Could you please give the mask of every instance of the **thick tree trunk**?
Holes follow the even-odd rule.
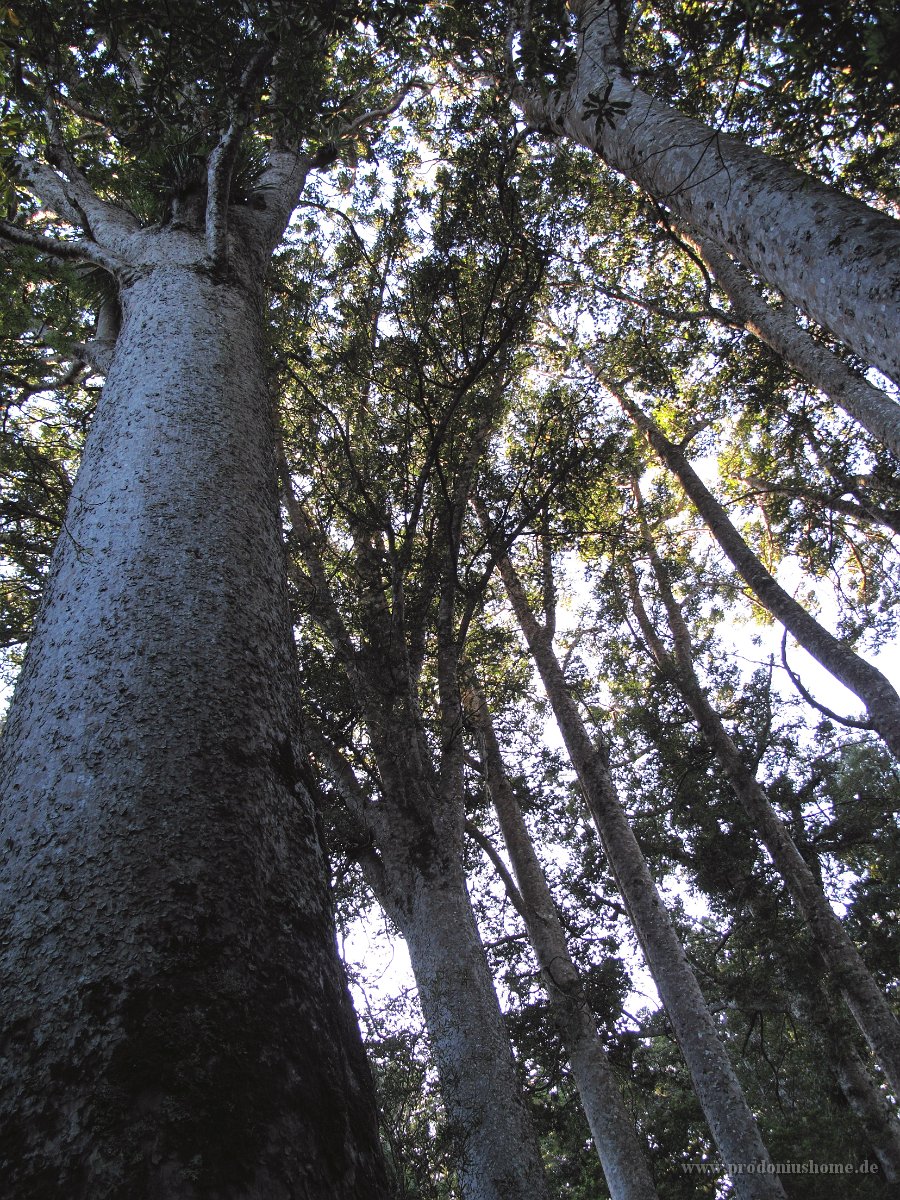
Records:
[[[572,138],[641,186],[699,233],[721,243],[743,263],[864,359],[900,383],[900,225],[894,220],[749,145],[681,114],[634,86],[620,65],[616,34],[619,5],[609,0],[573,0],[570,6],[578,12],[582,39],[575,82],[567,90],[544,96],[520,86],[513,95],[528,120],[540,128]]]
[[[4,741],[3,810],[4,1073],[2,1173],[7,1194],[65,1200],[133,1197],[284,1200],[386,1196],[368,1076],[336,952],[322,850],[294,762],[295,675],[275,486],[272,417],[265,376],[261,293],[252,285],[214,280],[191,260],[189,236],[171,234],[171,265],[159,234],[147,235],[153,258],[124,289],[124,324],[90,435]]]
[[[572,1073],[613,1200],[656,1200],[657,1193],[632,1121],[623,1101],[583,991],[580,975],[570,955],[567,940],[548,885],[505,770],[494,727],[483,695],[473,690],[468,707],[480,735],[487,784],[513,868],[522,905],[522,914],[541,969],[544,986],[570,1062]]]
[[[697,1095],[727,1169],[728,1164],[767,1163],[771,1161],[692,970],[654,882],[600,752],[593,743],[567,687],[550,639],[534,618],[523,589],[507,557],[498,555],[499,568],[511,603],[541,677],[568,752],[646,960],[684,1056]],[[738,1169],[732,1178],[738,1196],[746,1200],[784,1200],[785,1194],[777,1176],[760,1171],[749,1175]]]
[[[727,296],[737,317],[749,332],[772,349],[802,378],[834,402],[900,459],[900,405],[884,392],[874,386],[798,325],[789,312],[773,307],[755,290],[722,248],[709,239],[697,239],[697,249],[715,277],[716,283]]]
[[[808,866],[753,771],[748,767],[720,717],[711,704],[695,673],[690,634],[671,589],[665,568],[645,527],[645,541],[674,641],[674,658],[668,655],[657,639],[637,590],[636,580],[632,578],[632,593],[636,616],[661,666],[678,689],[719,762],[737,798],[765,846],[811,932],[815,945],[827,964],[849,1008],[895,1093],[900,1095],[900,1024]]]
[[[526,1109],[489,968],[472,911],[461,865],[441,854],[432,861],[386,863],[386,874],[393,884],[379,897],[402,934],[408,948],[452,1134],[461,1190],[465,1200],[550,1200],[531,1119]]]
[[[660,458],[676,477],[726,556],[768,612],[788,630],[811,656],[864,703],[872,726],[880,735],[895,757],[900,759],[900,697],[886,676],[831,634],[777,583],[735,528],[724,509],[695,472],[680,449],[664,436],[656,424],[620,391],[605,383],[617,398]]]

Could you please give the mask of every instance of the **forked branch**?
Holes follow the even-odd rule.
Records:
[[[207,197],[205,227],[207,251],[214,267],[220,267],[224,262],[227,254],[228,208],[234,169],[243,136],[248,126],[252,110],[254,94],[258,91],[265,72],[273,57],[274,49],[271,45],[263,45],[254,55],[243,73],[229,123],[209,158],[207,166]]]

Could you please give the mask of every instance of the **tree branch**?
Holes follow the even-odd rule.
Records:
[[[74,204],[66,190],[65,180],[50,166],[38,160],[17,156],[14,162],[17,177],[48,207],[70,224],[84,228],[85,222],[83,210]]]
[[[672,658],[659,635],[649,616],[640,593],[637,574],[631,561],[626,561],[626,575],[631,603],[641,633],[661,673],[671,672],[673,668]]]
[[[214,267],[222,266],[227,255],[228,207],[234,168],[242,139],[250,119],[252,91],[259,83],[273,56],[274,48],[265,44],[254,54],[241,79],[230,122],[210,156],[207,165],[207,199],[205,219],[205,231],[207,252]]]
[[[341,806],[351,824],[357,841],[353,856],[359,863],[367,881],[378,897],[385,892],[384,865],[376,847],[380,831],[377,818],[381,815],[365,794],[350,763],[331,741],[323,736],[313,721],[303,721],[302,735],[313,755],[321,761],[341,800]]]
[[[62,172],[66,181],[62,188],[66,203],[78,214],[78,221],[90,236],[103,241],[111,250],[122,236],[134,233],[140,228],[137,218],[125,208],[100,198],[82,172],[64,141],[57,114],[55,97],[47,96],[45,119],[48,134],[47,158],[52,167]]]
[[[302,153],[297,149],[274,148],[269,154],[267,169],[258,182],[255,193],[266,213],[264,220],[266,237],[271,247],[277,244],[289,221],[303,191],[309,172],[325,168],[338,159],[342,142],[352,140],[355,134],[366,125],[395,112],[407,95],[416,88],[427,88],[429,84],[416,79],[402,86],[384,106],[367,112],[342,126],[334,140],[312,151]]]
[[[875,726],[870,722],[857,719],[842,717],[815,699],[805,687],[799,677],[790,667],[787,660],[787,641],[788,631],[784,629],[781,644],[781,659],[783,667],[792,683],[804,700],[817,710],[827,717],[846,727],[868,730],[874,730]]]
[[[661,460],[674,475],[726,555],[760,602],[824,668],[862,700],[875,727],[896,757],[900,759],[900,695],[882,672],[829,632],[779,584],[744,540],[730,520],[726,511],[705,485],[676,445],[669,440],[651,418],[620,387],[603,377],[597,368],[592,368],[599,381],[617,399]]]
[[[66,261],[88,261],[102,267],[116,278],[127,267],[127,263],[103,249],[92,239],[65,240],[47,237],[22,228],[6,220],[0,220],[0,236],[17,245],[21,245]]]
[[[748,332],[780,355],[793,371],[840,407],[900,459],[900,404],[855,371],[831,350],[815,341],[809,333],[798,325],[790,310],[776,309],[760,295],[722,247],[709,238],[693,234],[690,239],[698,253],[712,271],[717,285],[731,303],[737,322]]]
[[[119,333],[121,321],[121,312],[117,297],[109,296],[102,301],[98,310],[94,335],[88,342],[79,344],[77,348],[85,361],[98,372],[105,375],[109,370]]]
[[[524,900],[511,874],[499,853],[490,840],[478,827],[475,823],[467,819],[464,825],[465,831],[482,850],[495,868],[503,883],[511,902],[519,915],[525,919],[527,909]]]
[[[338,139],[343,140],[375,121],[391,115],[396,112],[405,98],[414,90],[430,90],[431,86],[425,80],[413,79],[398,89],[385,105],[377,109],[369,110],[343,126]]]
[[[258,218],[266,243],[265,250],[267,254],[278,244],[305,187],[309,173],[316,165],[313,155],[305,154],[292,150],[271,150],[267,157],[267,166],[256,184],[253,199],[262,211]]]

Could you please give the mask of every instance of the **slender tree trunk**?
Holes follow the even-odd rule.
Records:
[[[638,621],[660,665],[678,689],[719,762],[731,786],[791,894],[858,1025],[896,1094],[900,1094],[900,1024],[818,883],[756,777],[744,761],[741,754],[709,700],[694,670],[690,633],[673,594],[665,569],[644,523],[644,538],[674,641],[674,657],[668,654],[657,638],[641,600],[633,573],[631,579],[633,605]]]
[[[359,863],[376,897],[406,941],[439,1078],[464,1200],[507,1200],[521,1196],[549,1200],[543,1165],[467,890],[463,862],[463,815],[461,797],[453,784],[436,770],[414,706],[405,706],[396,694],[383,693],[380,702],[370,696],[368,726],[381,785],[381,800],[370,802],[346,759],[313,732],[313,749],[324,758],[360,841]]]
[[[499,570],[512,605],[543,682],[563,738],[648,965],[676,1035],[714,1139],[726,1164],[766,1163],[771,1161],[707,1006],[621,804],[601,751],[594,745],[569,692],[550,639],[536,621],[508,557],[498,554]],[[748,1174],[737,1170],[732,1181],[741,1200],[784,1200],[784,1192],[776,1175],[759,1172]],[[483,521],[488,517],[479,503]]]
[[[3,741],[3,872],[4,1071],[2,1173],[8,1195],[91,1200],[133,1197],[283,1200],[386,1196],[369,1079],[336,951],[322,850],[294,757],[296,679],[275,485],[272,417],[265,377],[261,289],[252,282],[215,281],[191,260],[189,235],[148,234],[153,261],[137,270],[123,294],[124,321],[55,556],[44,602]]]
[[[811,1031],[848,1104],[864,1128],[871,1146],[887,1181],[892,1184],[900,1181],[900,1122],[887,1108],[884,1098],[870,1077],[865,1065],[851,1043],[835,1010],[835,997],[820,986],[814,990],[792,991],[792,1008],[795,1014]]]
[[[896,758],[900,759],[900,696],[885,675],[825,629],[777,583],[732,524],[725,510],[703,483],[679,448],[666,438],[656,424],[619,389],[604,381],[605,386],[615,395],[657,454],[676,477],[725,554],[762,604],[794,637],[812,657],[859,698],[866,707],[869,720]]]
[[[789,312],[772,306],[753,288],[724,250],[710,239],[696,239],[696,248],[714,275],[717,284],[729,299],[735,314],[749,332],[772,349],[800,376],[839,406],[900,459],[900,405],[862,376],[798,325]]]
[[[900,223],[743,142],[685,116],[634,86],[621,64],[617,41],[619,4],[611,0],[569,0],[578,15],[581,40],[575,82],[567,89],[544,96],[519,85],[513,95],[528,121],[555,134],[572,138],[641,186],[692,228],[720,243],[762,279],[866,360],[900,383]]]
[[[544,874],[507,775],[491,717],[483,695],[473,689],[467,702],[482,744],[485,776],[516,878],[523,917],[540,966],[544,985],[571,1064],[572,1073],[613,1200],[656,1200],[657,1193],[632,1121],[625,1107],[582,988],[580,975],[570,955],[566,937]]]
[[[344,621],[305,514],[285,475],[285,493],[294,534],[304,559],[302,586],[345,674],[368,734],[366,753],[377,776],[378,800],[358,781],[352,763],[332,744],[313,730],[309,739],[313,751],[326,763],[356,836],[358,861],[373,892],[407,943],[451,1131],[463,1200],[549,1200],[542,1159],[467,890],[463,864],[465,799],[461,701],[457,681],[459,650],[454,614],[460,529],[467,488],[490,427],[487,423],[474,439],[455,487],[458,497],[439,517],[443,537],[416,568],[418,584],[435,603],[435,621],[428,626],[436,641],[437,728],[425,729],[420,678],[426,628],[406,621],[404,586],[409,563],[392,560],[393,588],[388,599],[377,545],[383,532],[368,513],[353,524],[355,581],[358,592],[359,647]],[[437,440],[428,449],[429,456],[440,452]]]
[[[544,1172],[531,1120],[516,1073],[493,982],[475,921],[460,861],[452,864],[445,853],[424,856],[422,839],[411,829],[409,843],[397,829],[397,841],[382,856],[389,885],[378,895],[407,944],[454,1142],[461,1190],[465,1200],[550,1200]],[[398,854],[398,845],[418,845],[417,855]]]

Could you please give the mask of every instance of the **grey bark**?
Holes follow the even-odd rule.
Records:
[[[265,379],[262,274],[235,253],[229,274],[211,277],[195,235],[169,230],[131,236],[135,258],[122,279],[123,324],[55,555],[44,602],[4,735],[2,776],[4,1045],[2,1173],[8,1194],[90,1200],[121,1197],[368,1198],[386,1194],[368,1073],[337,957],[322,848],[294,756],[296,678],[275,481],[272,412]]]
[[[593,743],[568,688],[550,639],[535,619],[509,558],[495,545],[495,554],[507,594],[541,677],[568,752],[646,960],[684,1056],[697,1095],[718,1148],[726,1164],[766,1163],[771,1161],[705,1001],[622,806],[607,765],[604,750]],[[784,1200],[784,1190],[775,1174],[737,1172],[733,1179],[737,1195],[746,1200]],[[487,511],[478,504],[481,520],[487,526]]]
[[[375,895],[407,943],[456,1151],[464,1200],[549,1200],[537,1139],[516,1073],[511,1047],[467,892],[463,865],[465,804],[463,720],[457,670],[466,619],[459,610],[457,575],[460,538],[469,488],[485,445],[500,414],[507,372],[500,359],[495,375],[479,375],[490,382],[490,397],[478,396],[478,422],[455,469],[442,473],[438,467],[446,426],[433,431],[415,483],[415,493],[403,533],[388,532],[372,511],[351,513],[353,614],[345,620],[303,505],[293,491],[286,461],[283,465],[284,498],[303,563],[294,576],[312,612],[333,646],[337,662],[353,691],[356,713],[367,729],[367,776],[376,779],[377,800],[358,782],[350,760],[321,736],[313,745],[339,789],[343,807],[354,825],[358,860]],[[437,648],[431,659],[437,682],[437,705],[421,681],[427,641]],[[429,533],[421,531],[436,470],[445,499],[429,512]],[[464,372],[459,378],[445,422],[471,385]],[[415,555],[416,614],[408,612],[406,591]],[[423,692],[435,723],[428,729],[422,703]],[[372,277],[379,303],[384,295],[383,279]],[[505,334],[497,349],[504,356]]]
[[[687,225],[724,246],[759,277],[867,361],[900,383],[900,223],[817,181],[757,149],[681,114],[634,86],[621,64],[618,46],[618,5],[610,0],[580,0],[569,5],[579,16],[580,42],[576,76],[570,87],[544,97],[519,84],[512,95],[532,125],[574,139],[653,195]],[[606,105],[611,122],[601,116],[589,98]]]
[[[375,752],[383,785],[381,801],[373,805],[366,798],[347,760],[321,740],[313,748],[323,757],[359,834],[359,860],[367,881],[407,944],[451,1131],[464,1200],[510,1200],[520,1196],[548,1200],[548,1191],[536,1138],[516,1073],[510,1045],[468,894],[462,862],[463,815],[430,768],[427,748],[408,717],[404,721],[394,708],[390,731],[376,737]]]
[[[407,944],[454,1144],[461,1189],[465,1200],[550,1200],[539,1148],[516,1072],[510,1044],[468,894],[463,867],[463,793],[460,783],[462,738],[452,729],[453,744],[436,756],[425,732],[409,664],[409,655],[395,624],[391,631],[384,593],[372,573],[366,539],[360,536],[355,553],[373,637],[364,651],[356,650],[334,602],[303,511],[288,487],[286,493],[293,529],[304,551],[307,586],[316,593],[316,614],[353,680],[365,719],[379,782],[379,801],[371,802],[346,758],[313,730],[310,734],[311,747],[327,767],[356,831],[357,857],[369,885]]]
[[[389,746],[385,740],[377,749],[380,773],[387,786],[376,823],[377,869],[367,873],[376,895],[403,936],[408,949],[454,1142],[460,1185],[465,1200],[509,1200],[521,1196],[550,1200],[535,1133],[515,1068],[510,1044],[469,898],[462,863],[463,810],[430,770],[423,738],[405,736],[395,727]]]
[[[541,970],[542,980],[570,1062],[573,1076],[613,1200],[656,1200],[657,1193],[631,1117],[624,1104],[583,990],[581,978],[568,950],[567,939],[544,874],[507,775],[491,717],[484,696],[473,686],[466,701],[482,746],[485,777],[516,878],[522,915]]]
[[[386,873],[400,886],[381,892],[382,901],[407,943],[453,1140],[460,1185],[465,1200],[516,1200],[520,1197],[550,1200],[544,1170],[518,1078],[488,965],[473,914],[460,863],[444,862],[439,871],[410,871],[408,863]]]
[[[883,1096],[873,1082],[861,1058],[848,1038],[835,1006],[835,997],[819,986],[815,991],[792,992],[792,1008],[795,1014],[811,1031],[822,1052],[823,1057],[849,1105],[865,1130],[871,1147],[888,1183],[900,1182],[900,1122],[888,1109]]]
[[[761,839],[792,896],[859,1027],[896,1094],[900,1094],[900,1026],[879,986],[871,975],[812,872],[768,798],[765,790],[745,761],[699,681],[694,666],[690,634],[646,525],[643,536],[673,638],[674,654],[668,652],[657,637],[642,602],[635,575],[631,573],[632,600],[638,622],[660,666],[675,684],[716,756],[738,800]]]
[[[755,290],[722,248],[709,239],[698,238],[696,248],[714,275],[716,283],[729,299],[735,315],[749,332],[776,352],[800,376],[839,406],[900,459],[900,405],[885,393],[870,383],[798,325],[789,312],[773,307]]]
[[[777,583],[732,524],[725,510],[695,472],[680,449],[669,440],[652,420],[619,389],[604,381],[604,385],[615,395],[660,458],[676,477],[725,554],[760,602],[820,664],[859,698],[866,707],[869,721],[895,756],[900,759],[900,696],[884,674],[831,634]]]

